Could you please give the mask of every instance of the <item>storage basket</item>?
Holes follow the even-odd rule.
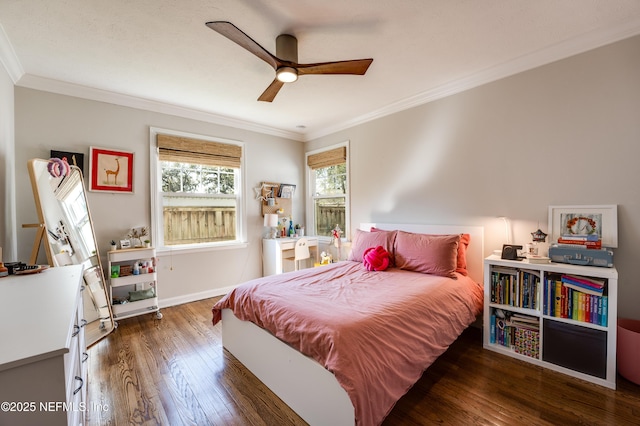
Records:
[[[625,319],[619,318],[617,325],[617,367],[619,374],[628,380],[640,386],[640,320]]]

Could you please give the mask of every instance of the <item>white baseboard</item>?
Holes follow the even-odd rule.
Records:
[[[164,308],[168,307],[196,301],[219,296],[223,296],[236,287],[237,286],[228,286],[230,287],[219,288],[197,293],[188,294],[170,298],[162,298],[161,294],[158,303],[160,308]]]

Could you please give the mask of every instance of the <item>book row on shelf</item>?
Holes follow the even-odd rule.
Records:
[[[606,327],[608,322],[608,298],[605,291],[607,281],[564,274],[555,276],[551,275],[545,279],[544,292],[543,314],[554,317],[571,319],[577,321],[590,323]]]
[[[536,271],[531,271],[522,269],[518,270],[510,268],[496,268],[492,269],[490,289],[491,302],[494,303],[529,309],[538,310],[540,305],[539,301],[540,283],[540,273]]]
[[[490,302],[497,304],[540,311],[545,315],[554,317],[571,319],[576,321],[590,323],[606,327],[608,322],[608,298],[606,292],[606,279],[591,278],[567,274],[545,274],[542,285],[540,272],[523,269],[493,267],[491,271],[490,294]]]
[[[526,315],[504,311],[500,309],[492,309],[490,317],[490,343],[499,345],[514,351],[516,353],[534,358],[539,359],[540,349],[539,334],[539,325],[538,318]]]

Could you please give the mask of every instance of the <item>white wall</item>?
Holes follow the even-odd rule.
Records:
[[[228,287],[262,275],[261,244],[263,229],[260,208],[253,189],[262,181],[271,181],[292,183],[302,187],[304,156],[302,143],[281,138],[183,118],[35,90],[17,87],[15,91],[15,114],[17,195],[16,206],[19,223],[37,223],[37,216],[26,165],[30,158],[49,158],[51,149],[85,153],[85,175],[89,165],[88,153],[90,146],[122,149],[134,152],[134,194],[118,194],[98,192],[88,192],[88,199],[100,250],[104,258],[110,239],[121,240],[131,227],[150,225],[149,126],[245,142],[245,188],[247,196],[246,205],[248,213],[248,247],[182,254],[174,252],[161,255],[158,267],[161,305],[172,304],[225,292]],[[19,259],[28,259],[36,232],[31,229],[18,229]],[[303,199],[299,190],[294,197],[294,215],[303,215]]]
[[[1,261],[10,261],[16,258],[16,236],[15,232],[16,220],[14,205],[15,187],[14,138],[14,83],[0,61],[0,187],[0,216],[2,224],[0,228],[0,245],[3,249]]]
[[[640,286],[635,276],[640,251],[640,166],[640,36],[630,39],[545,66],[315,140],[307,144],[308,151],[346,140],[351,140],[351,219],[353,228],[360,222],[389,222],[484,225],[485,229],[485,255],[500,247],[505,240],[504,223],[496,217],[507,216],[512,220],[514,243],[526,244],[538,226],[547,232],[548,205],[618,204],[619,247],[615,252],[615,263],[620,275],[619,316],[640,319]]]

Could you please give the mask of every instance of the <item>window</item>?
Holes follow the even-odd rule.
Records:
[[[226,244],[244,241],[242,222],[242,152],[243,148],[241,144],[181,135],[156,132],[152,129],[152,140],[155,139],[156,167],[156,188],[157,194],[152,216],[155,246],[160,247],[202,247]]]
[[[349,234],[347,218],[348,214],[349,188],[348,179],[347,144],[339,146],[316,152],[307,155],[307,162],[309,177],[311,200],[312,205],[310,209],[313,228],[317,236],[331,237],[336,224],[343,230],[343,238]]]

